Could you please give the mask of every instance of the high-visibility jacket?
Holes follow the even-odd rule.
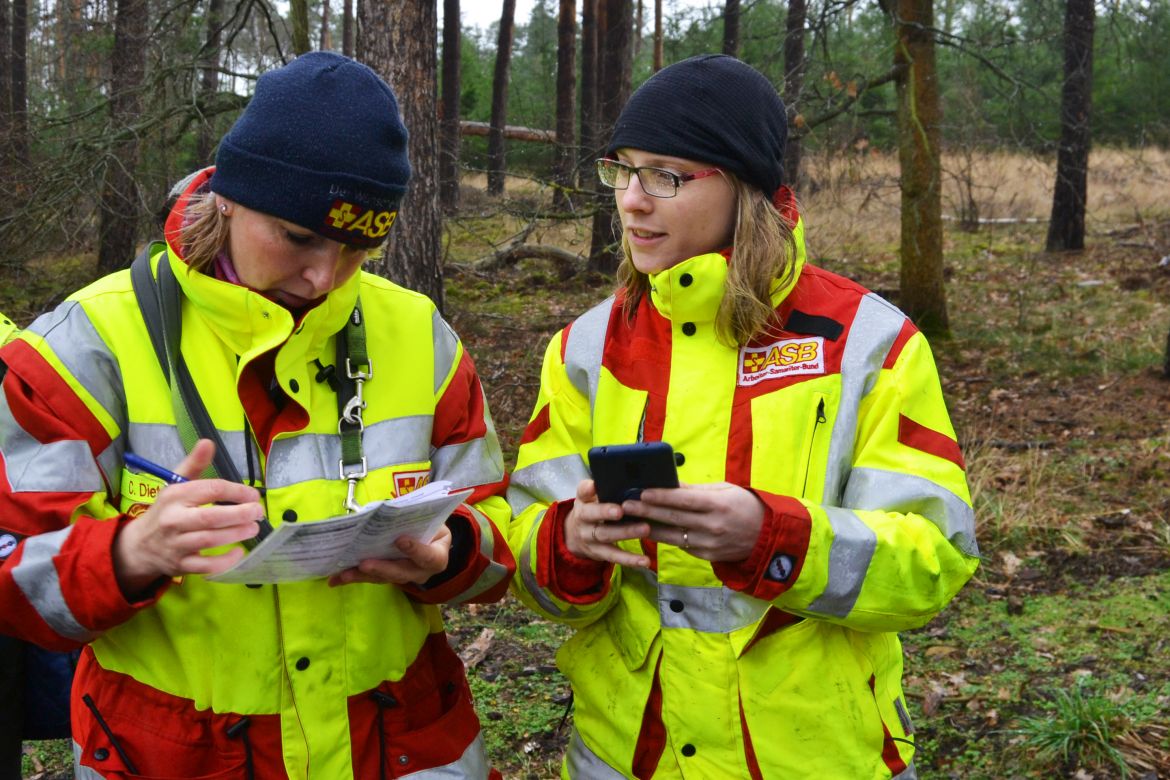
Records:
[[[521,446],[508,494],[515,516],[508,536],[519,563],[513,589],[533,610],[577,629],[557,657],[574,690],[575,724],[562,775],[593,780],[627,777],[905,778],[914,776],[912,728],[901,686],[902,658],[897,632],[923,625],[953,597],[977,566],[974,520],[961,457],[926,340],[899,310],[849,280],[805,264],[798,224],[798,279],[772,294],[783,330],[734,349],[717,340],[714,324],[729,265],[724,253],[698,255],[650,277],[650,294],[628,319],[618,295],[589,310],[551,340],[544,359],[539,396]],[[680,481],[693,484],[728,481],[750,489],[766,504],[766,517],[754,550],[745,562],[711,564],[671,545],[624,541],[622,547],[651,557],[650,570],[615,567],[575,558],[564,545],[562,525],[580,480],[586,477],[589,447],[637,441],[666,440],[676,449]],[[567,586],[592,565],[594,582]]]
[[[115,581],[110,549],[117,532],[152,501],[160,485],[122,467],[127,450],[160,464],[177,464],[184,452],[167,386],[125,271],[101,279],[37,320],[0,354],[7,368],[0,405],[0,526],[22,541],[0,571],[0,629],[49,647],[85,646],[74,684],[72,717],[78,777],[445,778],[490,775],[462,664],[446,642],[438,603],[499,599],[515,566],[501,532],[508,519],[502,456],[472,360],[428,299],[370,274],[359,273],[296,321],[287,309],[246,288],[188,270],[173,245],[152,257],[152,264],[170,263],[184,294],[182,349],[200,396],[240,473],[258,488],[271,523],[308,522],[343,513],[348,483],[339,478],[338,400],[319,367],[335,363],[335,339],[360,296],[373,377],[366,381],[363,444],[369,474],[356,485],[359,504],[399,495],[432,478],[475,489],[452,519],[451,565],[429,588],[355,584],[332,588],[323,580],[260,586],[213,584],[196,575],[165,582],[141,602],[128,603]],[[252,435],[257,410],[272,392],[285,397],[267,440]],[[167,226],[170,238],[186,204],[183,196]],[[209,170],[192,183],[192,191],[206,186]],[[263,373],[273,377],[272,388],[256,384]],[[256,374],[254,362],[268,360],[270,369]]]

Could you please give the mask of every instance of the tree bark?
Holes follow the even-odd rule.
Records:
[[[807,11],[806,0],[788,0],[786,19],[786,29],[783,48],[785,77],[784,92],[790,127],[784,154],[784,183],[797,190],[801,187],[800,170],[802,155],[802,143],[799,134],[791,132],[799,128],[801,113],[800,109],[806,65],[804,52]]]
[[[654,73],[660,70],[664,67],[663,34],[663,21],[662,0],[655,0],[655,22],[654,37],[653,60],[652,66]]]
[[[735,57],[739,57],[740,39],[740,0],[725,0],[722,53]]]
[[[0,0],[0,189],[9,192],[9,182],[14,166],[14,162],[11,145],[13,123],[11,93],[11,75],[12,71],[10,10],[11,4],[8,0]]]
[[[436,58],[437,10],[434,0],[424,2],[362,2],[358,7],[364,60],[392,86],[410,136],[408,151],[413,172],[410,186],[382,258],[371,266],[372,271],[431,297],[439,308],[443,309],[443,285],[441,265],[441,215],[438,191],[438,134],[435,97],[437,66]]]
[[[139,139],[130,135],[124,140],[116,142],[109,151],[100,201],[98,268],[102,273],[109,273],[128,266],[134,257],[140,202],[135,176],[139,153]],[[114,43],[111,57],[110,124],[113,129],[132,125],[142,112],[141,92],[144,86],[148,20],[148,0],[116,0]]]
[[[343,54],[348,57],[353,57],[355,52],[354,39],[354,0],[344,0],[343,13]]]
[[[515,0],[503,0],[502,12],[499,27],[493,80],[491,114],[491,132],[488,143],[488,179],[487,190],[488,194],[498,196],[504,194],[506,167],[506,145],[503,133],[507,115],[508,84],[513,38]]]
[[[594,181],[593,161],[597,155],[596,123],[597,119],[597,86],[598,66],[597,9],[599,0],[582,0],[581,49],[581,88],[579,112],[580,116],[579,133],[580,142],[579,179],[582,183]]]
[[[324,51],[329,51],[332,49],[330,24],[330,0],[323,0],[321,7],[321,21],[319,41],[319,50]]]
[[[27,96],[28,83],[27,72],[27,48],[29,0],[13,0],[11,20],[11,70],[10,74],[11,132],[12,159],[23,167],[30,163],[29,154],[28,103]]]
[[[291,42],[294,54],[299,56],[310,51],[308,12],[308,0],[289,0],[289,13],[291,25]]]
[[[567,209],[572,206],[569,192],[573,189],[577,159],[574,134],[574,119],[576,79],[575,68],[576,33],[576,0],[560,0],[558,20],[557,76],[556,85],[556,113],[557,157],[555,175],[556,188],[554,202],[558,208]]]
[[[932,0],[889,0],[893,8],[895,43],[895,66],[905,65],[896,78],[898,105],[898,139],[901,174],[901,259],[899,304],[923,332],[929,335],[946,336],[949,332],[943,273],[940,167],[940,134],[941,110],[935,61]]]
[[[1084,246],[1088,164],[1091,140],[1091,101],[1095,8],[1093,0],[1067,0],[1064,30],[1064,77],[1061,106],[1061,130],[1053,202],[1046,244],[1047,251],[1082,250]]]
[[[631,0],[600,0],[598,19],[598,61],[600,66],[598,107],[599,111],[599,139],[608,139],[618,116],[630,94],[632,61],[631,22]],[[602,197],[594,217],[589,263],[589,270],[610,274],[616,271],[621,258],[619,234],[615,228],[613,197]]]
[[[439,173],[440,183],[440,203],[445,212],[450,213],[458,209],[460,180],[459,163],[461,144],[460,121],[461,49],[460,0],[444,0],[444,20],[442,36],[442,82]]]
[[[207,14],[207,30],[201,77],[200,91],[203,104],[208,106],[218,90],[222,24],[223,0],[209,0]],[[196,153],[199,165],[211,164],[212,151],[216,141],[213,122],[207,117],[202,117],[199,126]]]

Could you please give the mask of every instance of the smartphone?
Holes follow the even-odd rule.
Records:
[[[673,450],[670,444],[663,442],[643,442],[632,444],[595,447],[589,450],[589,464],[595,484],[599,500],[604,503],[621,503],[626,500],[638,500],[644,488],[662,487],[673,488],[679,486]]]

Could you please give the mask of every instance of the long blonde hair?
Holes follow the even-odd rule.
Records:
[[[193,271],[205,271],[212,264],[219,253],[227,244],[229,233],[229,219],[216,207],[215,193],[208,191],[201,193],[193,194],[188,202],[184,217],[184,224],[180,231],[179,242],[183,249],[183,257],[189,269]]]
[[[791,282],[795,273],[797,247],[791,227],[761,190],[744,182],[733,174],[724,172],[736,198],[736,220],[733,238],[733,249],[723,295],[716,317],[716,332],[720,340],[729,346],[740,346],[778,326],[771,298],[772,291]],[[624,256],[618,270],[618,284],[627,292],[622,306],[630,319],[650,288],[648,276],[635,268],[628,241],[623,236],[622,247]]]

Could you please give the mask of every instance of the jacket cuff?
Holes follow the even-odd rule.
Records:
[[[436,574],[420,585],[407,583],[399,587],[420,603],[435,604],[444,603],[458,597],[480,574],[471,567],[474,552],[478,547],[479,540],[474,523],[461,511],[470,511],[461,506],[445,522],[452,535],[452,540],[446,569]]]
[[[755,546],[747,559],[737,562],[713,562],[712,566],[715,574],[727,587],[763,600],[771,601],[789,589],[798,579],[807,553],[811,530],[811,516],[805,506],[797,499],[750,489],[765,505],[765,517]]]
[[[575,499],[567,499],[551,505],[544,515],[538,533],[538,583],[549,589],[554,596],[570,604],[583,605],[595,603],[601,600],[609,590],[613,569],[612,563],[577,556],[569,549],[565,540],[565,521],[574,505]]]
[[[141,609],[155,604],[171,585],[172,579],[164,576],[128,599],[118,586],[114,565],[113,547],[117,536],[133,518],[122,515],[110,520],[99,520],[83,516],[78,518],[67,542],[57,557],[56,566],[63,588],[68,588],[67,602],[79,623],[89,629],[100,633],[123,623]],[[102,551],[95,555],[92,551]]]

